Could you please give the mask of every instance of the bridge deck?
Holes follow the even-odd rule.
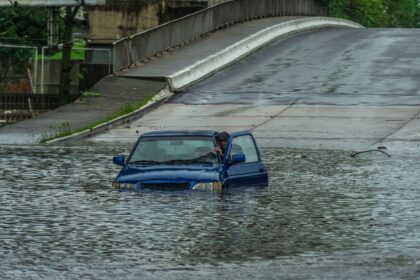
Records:
[[[153,58],[147,62],[136,67],[118,73],[117,75],[124,77],[147,78],[164,78],[202,59],[234,44],[237,42],[270,26],[302,17],[288,17],[277,17],[261,19],[237,24],[225,29],[210,33],[205,37],[199,40],[191,42],[187,47],[174,49],[173,51],[164,53],[157,58]]]
[[[120,127],[90,139],[94,141],[133,142],[144,131],[166,129],[210,129],[234,131],[244,129],[252,129],[262,147],[295,147],[333,149],[369,149],[384,145],[391,149],[418,150],[420,138],[420,59],[418,52],[420,29],[371,29],[329,28],[303,33],[276,41],[237,63],[177,95],[167,104],[126,127]]]

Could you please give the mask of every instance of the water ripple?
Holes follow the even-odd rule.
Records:
[[[303,278],[331,278],[324,268],[333,269],[340,266],[343,273],[363,278],[369,264],[384,279],[403,274],[407,279],[418,273],[420,262],[419,254],[420,226],[419,157],[414,155],[394,155],[391,159],[375,154],[367,154],[355,159],[340,151],[286,150],[265,149],[262,154],[270,170],[270,185],[266,188],[247,188],[232,190],[224,194],[200,193],[118,193],[109,187],[119,168],[111,163],[112,155],[129,152],[129,147],[106,146],[102,147],[0,147],[0,259],[0,279],[15,279],[121,278],[130,279],[147,278],[152,279],[219,278],[221,270],[233,277],[251,279],[256,271],[262,279],[270,279],[282,271],[292,278],[299,276],[294,269],[300,271]]]

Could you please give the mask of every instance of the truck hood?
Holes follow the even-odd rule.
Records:
[[[135,183],[149,181],[155,181],[176,182],[185,181],[189,182],[210,181],[219,181],[220,179],[219,172],[221,167],[219,165],[215,166],[210,166],[184,165],[180,166],[166,165],[160,165],[158,166],[127,166],[123,168],[117,178],[117,182],[124,183]]]

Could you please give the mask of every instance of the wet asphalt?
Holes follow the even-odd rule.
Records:
[[[322,104],[335,105],[372,105],[377,106],[400,105],[418,105],[420,100],[420,59],[418,46],[420,45],[420,29],[364,29],[342,28],[327,28],[299,34],[279,40],[204,81],[190,88],[183,94],[179,94],[173,101],[174,103],[195,104],[219,104],[234,103],[262,105],[285,104],[295,104],[318,105]]]
[[[420,79],[420,57],[418,53],[420,29],[375,29],[325,28],[282,38],[186,90],[175,95],[170,102],[135,122],[89,139],[89,141],[132,142],[144,132],[152,130],[173,129],[208,129],[232,131],[246,129],[252,130],[263,147],[342,149],[358,150],[385,147],[392,149],[418,151],[420,141]]]

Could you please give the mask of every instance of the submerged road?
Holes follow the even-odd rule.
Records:
[[[129,125],[121,126],[87,140],[92,141],[133,142],[141,133],[152,130],[171,129],[212,129],[233,131],[243,129],[252,129],[260,145],[266,147],[300,147],[309,148],[368,149],[383,146],[400,149],[417,149],[420,142],[420,60],[418,47],[420,43],[420,29],[372,29],[328,28],[303,33],[278,40],[235,64],[177,95],[168,103]]]

